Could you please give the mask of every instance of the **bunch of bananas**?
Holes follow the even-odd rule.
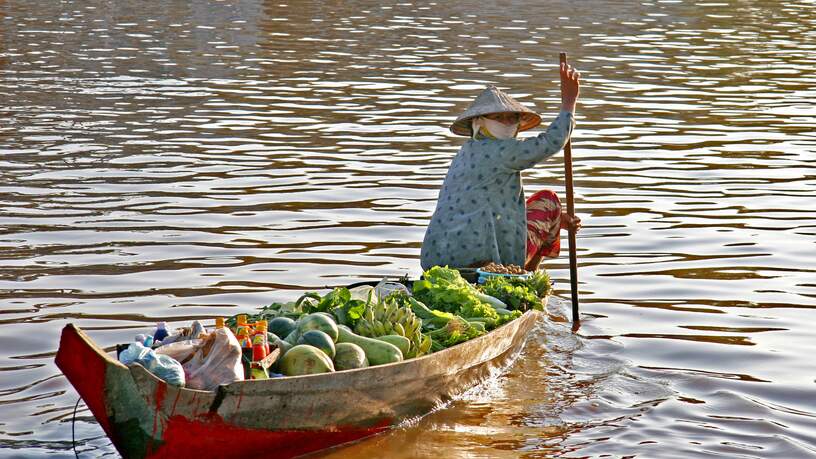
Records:
[[[432,341],[421,333],[422,320],[414,314],[410,307],[402,306],[387,298],[383,301],[373,301],[366,307],[366,311],[356,324],[354,331],[359,335],[373,338],[388,335],[398,335],[407,338],[411,343],[411,349],[406,358],[414,357],[428,353]]]

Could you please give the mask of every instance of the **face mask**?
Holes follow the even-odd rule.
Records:
[[[500,139],[506,139],[515,138],[517,134],[519,126],[519,123],[514,123],[509,125],[480,116],[474,118],[472,122],[473,138],[475,138],[479,135],[489,138]]]

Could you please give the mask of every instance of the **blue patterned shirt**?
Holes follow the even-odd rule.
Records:
[[[468,140],[453,159],[440,191],[436,208],[426,231],[421,250],[421,265],[424,271],[435,265],[458,267],[466,267],[478,262],[493,261],[497,263],[523,265],[526,253],[527,225],[525,198],[520,171],[530,168],[561,150],[568,140],[574,126],[573,113],[562,110],[547,130],[534,137],[522,140],[514,139]]]

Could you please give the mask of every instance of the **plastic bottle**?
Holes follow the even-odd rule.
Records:
[[[154,337],[151,335],[146,335],[146,337],[143,343],[144,346],[148,348],[152,347],[152,346],[154,342]]]
[[[260,361],[266,357],[267,353],[265,345],[265,331],[264,334],[255,334],[253,339],[252,354],[252,361],[250,365],[250,379],[258,380],[261,379],[269,379],[269,375],[267,369],[262,366]]]
[[[225,319],[222,317],[217,317],[216,320],[215,325],[216,329],[220,329],[225,327]]]
[[[154,342],[159,342],[165,339],[168,335],[167,328],[166,330],[167,324],[163,321],[157,323],[157,327],[155,332],[153,335]]]
[[[246,315],[241,315],[237,316],[236,325],[236,330],[235,335],[240,346],[241,346],[242,356],[241,360],[244,368],[244,379],[251,379],[252,346],[249,334],[249,328],[246,322]]]
[[[268,354],[266,348],[266,343],[265,336],[259,335],[261,334],[257,334],[253,337],[252,356],[252,361],[258,361],[263,360]]]
[[[252,331],[247,321],[247,314],[239,314],[236,319],[236,336],[243,349],[250,349],[252,345],[251,337]]]
[[[253,336],[253,345],[254,343],[255,337],[260,336],[262,337],[266,355],[268,355],[270,351],[269,342],[267,335],[268,327],[268,320],[261,320],[255,323],[255,333]]]
[[[246,349],[247,348],[246,343],[248,337],[247,334],[247,328],[243,327],[238,327],[237,331],[235,335],[238,341],[242,348],[242,349]]]
[[[246,326],[247,324],[247,315],[245,314],[240,314],[236,317],[236,321],[237,327]]]

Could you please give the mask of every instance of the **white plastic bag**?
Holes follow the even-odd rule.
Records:
[[[120,354],[119,359],[123,364],[128,365],[136,363],[140,364],[156,376],[170,384],[180,386],[185,386],[185,371],[180,363],[176,360],[169,356],[157,353],[153,350],[144,346],[142,343],[134,342],[124,351]]]
[[[202,340],[200,339],[181,341],[169,344],[163,345],[155,349],[155,353],[169,356],[183,364],[192,358],[194,354],[202,344]]]
[[[370,296],[374,291],[374,287],[367,285],[362,285],[349,290],[351,295],[351,299],[357,300],[368,301]]]
[[[406,286],[399,282],[393,281],[388,280],[387,278],[383,278],[374,288],[377,296],[381,301],[383,299],[392,293],[399,291],[411,296],[411,292]]]
[[[242,350],[235,336],[228,328],[224,327],[215,330],[200,341],[192,357],[187,361],[183,365],[187,379],[187,388],[212,391],[222,384],[228,384],[243,379]]]

